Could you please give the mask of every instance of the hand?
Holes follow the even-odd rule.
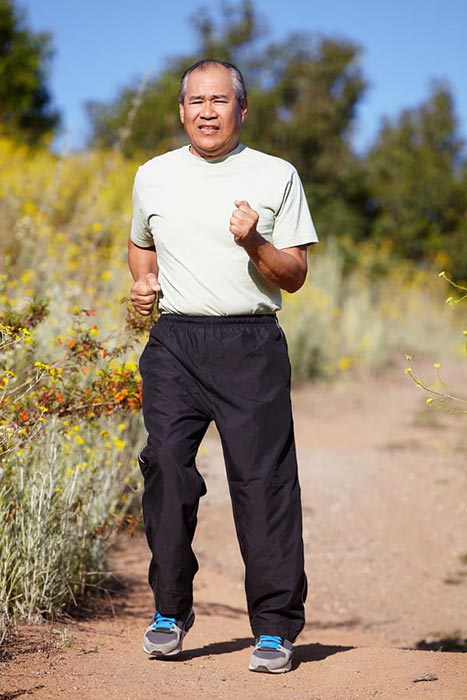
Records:
[[[160,287],[157,277],[154,273],[148,273],[134,282],[130,291],[130,299],[136,311],[142,315],[149,315],[153,310]]]
[[[234,203],[236,208],[232,214],[230,221],[229,231],[234,235],[235,242],[242,246],[246,246],[253,241],[257,233],[256,226],[259,219],[259,214],[251,208],[248,202],[244,200],[236,200]]]

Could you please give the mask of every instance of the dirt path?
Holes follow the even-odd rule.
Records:
[[[380,379],[356,378],[331,386],[301,387],[293,393],[305,517],[305,539],[310,592],[307,604],[308,623],[298,642],[295,672],[278,676],[248,673],[247,665],[252,643],[245,609],[242,566],[234,533],[219,444],[214,431],[205,438],[198,465],[208,482],[208,495],[203,499],[195,545],[201,568],[196,580],[196,624],[185,640],[185,650],[178,661],[149,660],[141,651],[142,631],[151,612],[151,596],[145,583],[148,555],[143,537],[121,538],[114,557],[114,570],[126,587],[103,612],[89,620],[22,630],[23,641],[0,666],[0,700],[29,697],[39,700],[70,699],[137,700],[167,698],[190,700],[247,698],[289,700],[395,700],[432,698],[438,700],[467,700],[467,655],[416,650],[467,637],[467,420],[430,411],[420,393],[398,367]],[[35,644],[24,644],[24,633],[29,635]],[[457,367],[452,376],[459,383]]]

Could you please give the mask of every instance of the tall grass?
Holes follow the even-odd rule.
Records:
[[[117,447],[106,448],[92,436],[79,429],[73,432],[73,439],[79,436],[85,445],[93,442],[93,448],[82,451],[86,459],[76,462],[77,451],[65,449],[69,442],[52,419],[33,443],[4,459],[0,468],[0,524],[2,555],[0,562],[0,611],[7,620],[11,615],[32,621],[43,615],[51,616],[81,597],[88,586],[99,584],[107,552],[116,523],[123,520],[131,501],[124,489],[131,493],[132,482],[136,475],[129,463],[123,464]]]
[[[419,269],[408,263],[385,263],[384,274],[375,274],[374,269],[379,257],[384,256],[384,250],[376,250],[371,245],[361,246],[359,264],[349,270],[345,269],[345,255],[336,241],[329,241],[322,246],[322,252],[311,250],[309,275],[303,288],[295,295],[285,295],[284,304],[280,317],[287,336],[295,380],[335,377],[353,368],[374,371],[402,359],[406,353],[424,357],[451,359],[464,352],[462,316],[459,309],[454,309],[446,305],[447,283],[432,270]]]

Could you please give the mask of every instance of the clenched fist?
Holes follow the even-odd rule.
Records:
[[[235,242],[242,246],[246,246],[253,241],[257,233],[256,226],[259,219],[259,214],[251,208],[248,202],[244,200],[236,200],[234,203],[236,208],[233,212],[231,217],[229,230],[234,236]]]
[[[148,273],[134,282],[130,291],[130,299],[136,311],[143,315],[149,315],[152,311],[156,302],[157,296],[160,290],[160,286],[157,277],[154,273]]]

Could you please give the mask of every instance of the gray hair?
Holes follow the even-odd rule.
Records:
[[[211,66],[223,66],[230,72],[232,80],[232,85],[237,98],[240,103],[247,99],[247,92],[243,76],[239,69],[234,65],[228,62],[214,59],[203,59],[190,66],[183,74],[181,80],[178,98],[179,103],[183,104],[186,94],[188,79],[189,75],[198,69],[205,70]]]

